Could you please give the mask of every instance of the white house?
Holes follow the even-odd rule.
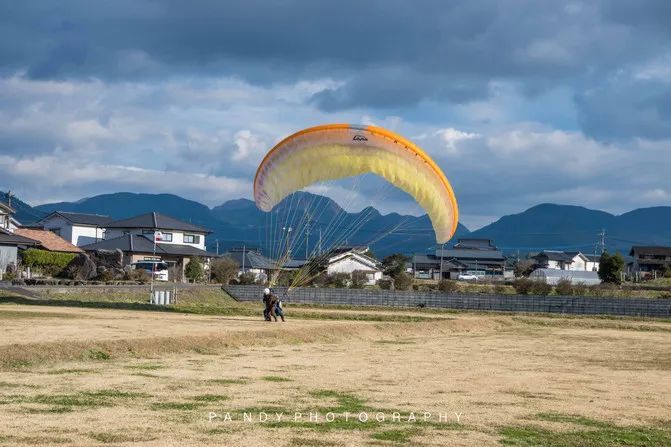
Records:
[[[366,285],[374,285],[378,280],[382,279],[383,272],[379,267],[378,261],[354,250],[336,254],[328,258],[327,269],[327,274],[342,273],[350,274],[356,271],[360,271],[366,273],[367,279]]]
[[[95,214],[75,213],[59,211],[55,211],[50,214],[38,222],[43,228],[52,232],[60,236],[74,245],[79,246],[83,246],[97,242],[105,238],[105,231],[106,225],[113,221],[107,216]]]
[[[15,211],[10,205],[0,202],[0,229],[3,229],[9,232],[13,232],[17,228],[21,225],[17,220],[12,217]]]
[[[161,236],[160,244],[168,245],[172,244],[188,246],[205,251],[205,236],[211,232],[202,227],[185,222],[179,220],[156,212],[152,212],[125,219],[113,221],[106,224],[105,239],[114,239],[126,235],[143,235],[151,239],[156,231],[161,231]]]

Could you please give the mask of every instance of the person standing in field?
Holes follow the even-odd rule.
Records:
[[[282,299],[278,298],[276,303],[274,309],[275,314],[281,318],[282,322],[285,322]]]
[[[264,304],[264,309],[263,313],[265,322],[266,321],[271,321],[270,313],[272,308],[271,305],[271,298],[272,296],[271,291],[269,288],[265,288],[263,292],[263,298],[262,300]]]

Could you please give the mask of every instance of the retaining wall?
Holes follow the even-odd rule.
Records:
[[[475,310],[486,311],[561,313],[567,314],[633,316],[656,317],[671,317],[671,299],[612,298],[598,297],[566,296],[496,295],[449,294],[438,292],[367,290],[328,288],[294,288],[285,300],[289,303],[331,305],[419,307]],[[259,286],[227,285],[223,288],[238,301],[256,301],[261,302],[263,287]],[[274,288],[275,293],[281,296],[286,294],[286,288]]]

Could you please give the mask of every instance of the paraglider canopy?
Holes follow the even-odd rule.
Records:
[[[254,196],[257,206],[262,210],[268,212],[283,199],[294,192],[317,182],[372,173],[381,177],[411,195],[427,213],[433,225],[437,243],[443,243],[449,240],[456,230],[458,221],[458,206],[452,187],[440,168],[427,154],[414,144],[401,136],[380,127],[343,124],[327,124],[302,130],[284,139],[268,152],[258,168],[254,183]]]

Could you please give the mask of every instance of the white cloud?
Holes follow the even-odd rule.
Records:
[[[476,139],[481,137],[481,135],[476,133],[472,133],[461,131],[457,129],[453,128],[447,128],[436,131],[435,135],[439,136],[444,142],[448,152],[452,154],[456,154],[458,149],[457,144],[458,143],[465,140],[471,140]]]

